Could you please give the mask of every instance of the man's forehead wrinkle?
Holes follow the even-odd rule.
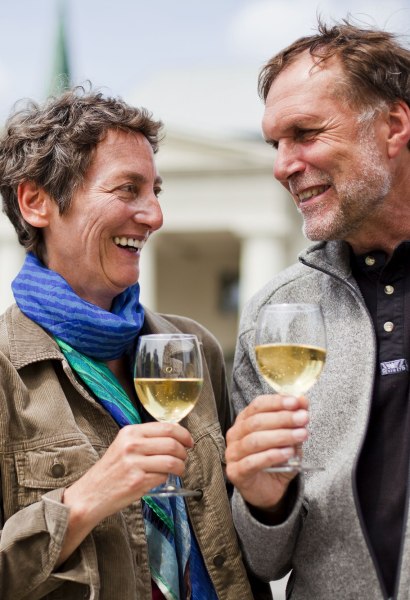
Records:
[[[322,80],[327,80],[325,89],[330,93],[330,88],[332,88],[338,83],[345,82],[346,77],[339,59],[334,57],[319,64],[312,63],[312,57],[309,55],[303,55],[297,60],[284,69],[273,82],[266,101],[269,102],[269,95],[274,94],[280,95],[287,93],[297,94],[298,87],[307,85],[308,87],[317,85]]]
[[[317,115],[307,112],[301,112],[299,107],[297,111],[293,112],[291,107],[287,107],[286,112],[289,114],[285,114],[281,111],[275,111],[272,106],[271,110],[267,109],[265,112],[263,119],[264,130],[279,130],[282,134],[291,133],[299,129],[303,129],[317,123]]]
[[[312,126],[321,126],[326,115],[323,111],[324,104],[337,102],[341,100],[332,95],[332,85],[327,87],[321,86],[321,90],[317,91],[315,104],[311,106],[306,97],[306,94],[311,94],[315,90],[304,90],[299,94],[297,90],[292,95],[280,94],[277,96],[272,95],[266,104],[262,122],[264,130],[269,130],[278,128],[282,131],[297,128],[303,129]]]

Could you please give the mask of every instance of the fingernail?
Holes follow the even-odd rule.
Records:
[[[283,407],[289,409],[294,408],[297,404],[296,398],[292,397],[288,396],[290,397],[285,397],[282,399],[282,403]]]
[[[308,412],[305,410],[301,409],[301,410],[296,411],[293,416],[293,418],[294,424],[299,425],[305,425],[308,421]]]
[[[295,440],[300,441],[304,441],[307,437],[307,433],[306,429],[302,428],[298,429],[294,429],[292,433]]]

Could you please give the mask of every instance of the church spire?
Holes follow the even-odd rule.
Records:
[[[49,95],[57,95],[71,86],[71,74],[69,57],[67,36],[66,7],[65,0],[60,0],[58,8],[58,16],[56,42],[53,66],[49,88]]]

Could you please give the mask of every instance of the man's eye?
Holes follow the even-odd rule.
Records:
[[[279,145],[279,142],[275,140],[266,140],[266,143],[274,149],[277,150]]]
[[[315,135],[316,134],[316,130],[311,129],[309,130],[298,130],[295,135],[296,140],[308,140],[312,139]]]
[[[157,198],[162,192],[162,188],[158,187],[159,188],[154,188],[154,193]]]

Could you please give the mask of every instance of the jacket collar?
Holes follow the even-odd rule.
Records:
[[[352,276],[350,260],[350,248],[349,244],[343,241],[332,241],[328,242],[319,242],[311,245],[299,254],[298,259],[303,264],[315,268],[342,279],[348,279]]]
[[[29,364],[45,360],[62,360],[63,356],[57,345],[49,334],[33,321],[24,315],[14,303],[6,312],[4,316],[6,324],[10,356],[10,360],[17,370]]]
[[[144,310],[145,316],[144,323],[140,333],[141,335],[148,334],[153,333],[151,334],[159,333],[163,334],[170,333],[180,333],[180,329],[179,329],[169,321],[160,314],[152,311],[148,309],[144,305]]]
[[[20,369],[30,364],[45,360],[63,360],[63,355],[51,335],[33,321],[24,315],[18,307],[14,303],[6,312],[4,316],[6,324],[9,345],[10,361],[16,369]],[[140,334],[157,333],[179,333],[180,330],[159,314],[152,311],[144,307],[145,315],[144,323]]]

